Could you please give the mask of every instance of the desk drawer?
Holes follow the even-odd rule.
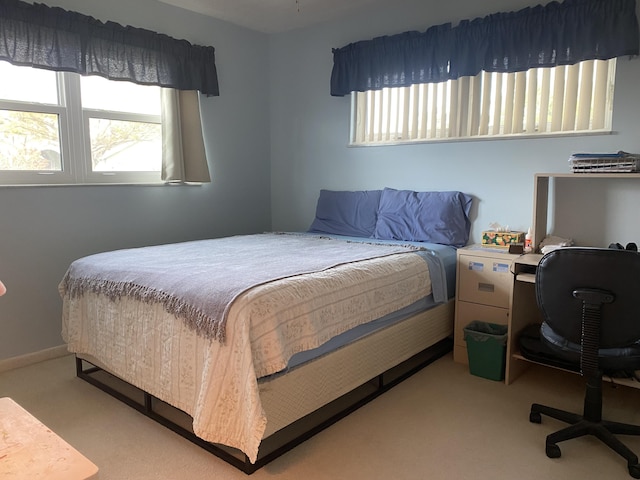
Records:
[[[513,278],[511,271],[511,260],[460,255],[459,276],[459,290],[457,294],[459,300],[504,308],[508,308]]]

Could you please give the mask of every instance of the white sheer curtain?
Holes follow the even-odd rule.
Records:
[[[162,93],[162,135],[163,139],[162,180],[168,182],[211,182],[202,132],[198,92],[163,88]]]

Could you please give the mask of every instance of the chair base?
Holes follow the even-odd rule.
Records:
[[[546,437],[546,455],[550,458],[559,458],[562,452],[556,443],[586,435],[592,435],[596,437],[617,453],[627,460],[628,471],[633,478],[640,479],[640,466],[636,455],[614,435],[618,434],[631,435],[640,435],[640,426],[633,425],[603,420],[590,420],[581,415],[534,403],[531,407],[530,422],[535,423],[541,423],[541,413],[571,425]]]

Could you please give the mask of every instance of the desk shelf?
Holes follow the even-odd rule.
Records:
[[[640,179],[640,173],[537,173],[534,178],[533,220],[532,223],[532,242],[536,249],[547,233],[547,225],[549,205],[549,191],[550,179],[569,179],[577,181],[588,179],[601,179],[605,180],[618,179]]]
[[[603,375],[602,380],[611,383],[615,385],[621,385],[633,388],[640,389],[640,381],[636,379],[632,378],[615,378],[607,375]],[[519,351],[513,354],[512,358],[518,361],[526,362],[529,364],[534,364],[563,371],[569,373],[576,374],[580,374],[574,371],[552,365],[546,364],[542,362],[539,362],[525,358]]]
[[[516,281],[531,283],[535,284],[535,274],[533,273],[521,273],[516,275]]]

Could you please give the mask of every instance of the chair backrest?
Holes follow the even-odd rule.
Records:
[[[612,293],[615,298],[613,302],[602,306],[602,319],[600,333],[600,348],[618,348],[628,346],[640,340],[640,253],[623,250],[596,248],[567,247],[555,250],[545,255],[539,263],[536,275],[536,299],[545,321],[555,332],[570,342],[580,345],[581,335],[582,301],[573,297],[573,291],[583,288],[604,290]]]

